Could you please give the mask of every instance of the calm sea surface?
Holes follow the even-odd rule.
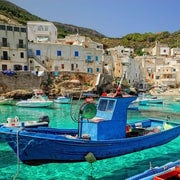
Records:
[[[20,162],[20,164],[17,163],[17,157],[11,149],[6,143],[1,143],[0,148],[0,180],[9,180],[13,179],[22,180],[69,180],[73,179],[80,180],[92,179],[105,180],[123,180],[131,176],[141,172],[149,168],[151,162],[152,166],[160,166],[171,161],[175,161],[180,159],[180,136],[174,140],[164,145],[157,147],[137,152],[114,158],[106,159],[107,160],[96,161],[92,166],[88,162],[76,163],[56,163],[48,164],[37,166],[33,166],[25,165]],[[57,105],[50,108],[22,108],[14,106],[0,106],[0,122],[5,122],[8,117],[12,117],[17,116],[23,121],[28,120],[37,120],[41,116],[48,115],[50,119],[50,127],[68,128],[72,128],[77,127],[77,123],[72,120],[70,114],[70,105]],[[129,122],[131,122],[149,117],[153,117],[162,118],[169,116],[172,120],[176,121],[180,121],[180,103],[172,102],[173,98],[166,98],[164,105],[152,106],[141,106],[140,111],[128,111],[128,118]],[[73,104],[73,112],[75,115],[78,109],[77,102],[76,100]],[[16,177],[17,171],[18,173]]]

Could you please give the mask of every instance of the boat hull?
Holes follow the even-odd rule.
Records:
[[[11,147],[19,156],[20,160],[25,164],[36,165],[53,162],[75,162],[86,161],[85,157],[90,151],[97,160],[119,156],[130,153],[153,147],[161,145],[166,143],[170,141],[179,136],[180,132],[180,126],[157,133],[142,136],[135,137],[110,140],[99,140],[95,141],[86,139],[79,139],[74,137],[78,132],[75,130],[69,131],[71,130],[61,130],[54,128],[42,128],[19,130],[13,129],[6,129],[6,140]],[[18,149],[17,146],[17,137],[18,139]],[[17,149],[20,151],[17,153]]]
[[[44,101],[40,102],[35,102],[21,101],[22,102],[18,102],[16,105],[16,106],[21,107],[32,107],[30,108],[37,107],[46,107],[50,106],[53,102],[52,101],[48,101],[42,102]]]
[[[54,103],[63,104],[70,104],[71,102],[71,98],[69,97],[59,97],[56,99],[54,99]]]
[[[0,105],[12,105],[13,103],[13,98],[10,98],[6,99],[0,100]]]

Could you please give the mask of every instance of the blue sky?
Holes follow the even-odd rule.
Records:
[[[33,14],[50,21],[55,21],[68,24],[89,28],[97,31],[105,35],[110,37],[114,37],[118,38],[130,33],[142,33],[151,32],[153,33],[165,31],[174,32],[180,30],[180,0],[41,0],[8,0]]]

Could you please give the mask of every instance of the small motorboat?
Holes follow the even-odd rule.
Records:
[[[58,96],[55,100],[54,98],[54,103],[63,104],[70,104],[72,100],[69,96]]]
[[[7,122],[5,123],[0,123],[1,128],[2,126],[5,127],[13,127],[17,128],[22,127],[30,128],[34,127],[43,126],[47,127],[49,124],[49,117],[47,116],[41,116],[38,121],[33,120],[25,121],[20,121],[18,116],[13,117],[15,118],[7,118]]]
[[[141,94],[143,95],[139,95],[138,98],[133,102],[138,102],[139,105],[148,105],[159,104],[163,104],[164,103],[164,99],[162,98],[156,97],[158,96],[154,96],[147,94]]]
[[[31,98],[26,100],[22,100],[16,103],[16,106],[21,107],[28,107],[33,108],[44,107],[48,107],[53,104],[53,101],[48,99],[42,95],[35,95]]]
[[[146,98],[139,100],[139,105],[146,105],[159,104],[163,104],[163,99],[159,98],[153,99],[155,98]]]
[[[0,96],[0,105],[12,105],[13,103],[13,98],[5,98],[4,96]]]
[[[7,118],[7,121],[4,123],[0,123],[0,128],[5,129],[9,128],[13,128],[14,130],[14,128],[18,129],[23,128],[31,128],[44,127],[48,127],[50,121],[48,116],[42,116],[36,121],[34,120],[20,121],[18,116],[16,116],[12,118],[12,117]],[[2,135],[1,133],[0,138],[0,142],[4,142],[6,138],[6,135]]]
[[[180,102],[180,97],[178,97],[173,100],[176,102]]]
[[[83,103],[80,108],[77,117],[71,113],[72,119],[77,122],[78,127],[75,129],[65,129],[48,127],[26,128],[19,129],[11,127],[0,127],[0,136],[6,136],[6,141],[23,163],[31,165],[38,165],[46,163],[59,162],[77,162],[84,161],[93,162],[94,160],[98,160],[115,157],[165,144],[174,139],[180,135],[180,124],[175,122],[164,120],[148,118],[141,121],[130,123],[127,122],[127,113],[129,104],[137,98],[134,96],[120,94],[119,89],[114,96],[101,96],[99,99],[97,104],[93,103]]]
[[[147,170],[139,174],[138,174],[126,179],[127,180],[141,180],[139,179],[148,180],[171,180],[169,179],[173,180],[173,179],[175,180],[180,179],[180,160],[178,160],[174,162],[170,162],[162,166],[158,167],[153,167],[155,168],[149,167],[151,168]]]

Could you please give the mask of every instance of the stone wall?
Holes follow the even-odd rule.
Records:
[[[113,88],[112,86],[113,78],[110,76],[101,74],[98,85],[95,85],[97,81],[97,75],[87,73],[73,72],[61,72],[59,76],[58,77],[53,75],[53,73],[49,74],[49,76],[45,73],[44,77],[39,77],[35,75],[30,72],[16,72],[16,74],[12,76],[6,75],[0,73],[0,94],[2,94],[13,91],[18,90],[25,90],[32,91],[35,89],[43,89],[46,94],[54,94],[54,92],[57,96],[61,91],[65,89],[65,90],[75,92],[79,88],[79,92],[89,90],[94,90],[101,94],[104,91],[109,90],[109,91]],[[77,79],[79,83],[76,82]]]
[[[0,73],[0,94],[3,93],[10,92],[8,91],[13,91],[18,89],[31,90],[35,89],[40,88],[41,82],[46,79],[47,79],[47,76],[43,77],[39,77],[35,75],[30,72],[17,72],[15,75],[11,76]]]

